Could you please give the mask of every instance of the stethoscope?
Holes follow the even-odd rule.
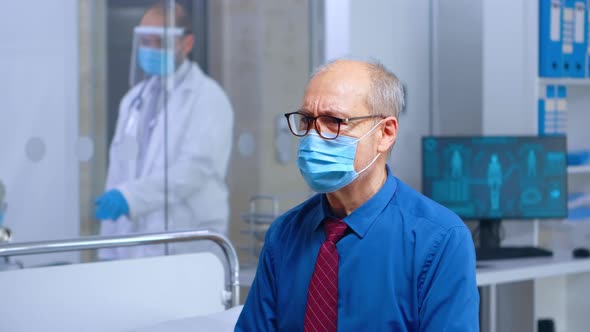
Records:
[[[148,84],[149,84],[156,78],[154,77],[144,81],[141,86],[139,92],[133,99],[130,104],[130,108],[135,108],[136,111],[141,111],[141,110],[143,106],[143,94]]]
[[[149,79],[145,80],[142,84],[138,93],[132,100],[129,106],[131,108],[131,112],[128,119],[126,124],[125,131],[126,136],[137,136],[138,123],[143,109],[144,101],[144,93],[148,85],[153,84],[154,80],[159,78],[154,76]],[[152,121],[150,122],[149,126],[153,128],[155,126],[157,117]]]
[[[139,92],[132,100],[129,106],[132,110],[126,125],[125,132],[128,135],[132,135],[134,136],[137,132],[137,126],[143,106],[144,102],[144,93],[147,87],[152,85],[156,81],[161,77],[153,76],[143,82],[140,88]],[[178,81],[173,85],[177,86],[181,85],[187,77],[190,71],[190,68],[187,68]],[[157,117],[151,121],[149,125],[152,129],[156,125]]]

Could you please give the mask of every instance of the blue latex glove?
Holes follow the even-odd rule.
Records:
[[[5,213],[6,211],[6,203],[2,204],[0,204],[0,228],[3,225]],[[1,186],[1,182],[0,184]]]
[[[127,201],[119,190],[110,190],[105,193],[101,196],[95,201],[95,215],[96,219],[103,220],[109,219],[114,221],[118,219],[120,216],[129,214],[129,207]]]

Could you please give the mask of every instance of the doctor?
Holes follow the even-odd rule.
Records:
[[[105,193],[96,200],[95,217],[102,221],[100,234],[104,236],[137,233],[146,233],[186,229],[208,229],[223,234],[227,233],[229,213],[228,190],[225,181],[232,142],[233,112],[227,96],[218,84],[203,73],[197,64],[190,61],[187,57],[194,43],[190,20],[184,8],[179,5],[175,7],[175,27],[165,27],[165,11],[160,3],[146,10],[139,26],[135,28],[130,77],[132,88],[123,98],[120,106],[117,124],[111,147]],[[100,259],[116,259],[166,254],[163,245],[107,249],[99,251]],[[204,250],[203,243],[186,243],[169,245],[169,254]],[[173,41],[172,46],[166,49],[165,38]]]

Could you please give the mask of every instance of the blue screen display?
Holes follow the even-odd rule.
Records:
[[[423,137],[422,143],[423,171],[423,193],[427,196],[452,210],[464,219],[504,219],[563,218],[567,216],[567,181],[566,140],[564,136],[528,137],[431,137]]]

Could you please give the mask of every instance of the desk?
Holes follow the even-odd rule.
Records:
[[[482,332],[511,331],[536,331],[536,320],[551,311],[551,307],[561,306],[559,312],[550,313],[552,318],[556,319],[556,327],[567,326],[569,332],[586,331],[590,318],[585,314],[578,314],[576,308],[587,308],[590,301],[590,259],[576,259],[567,257],[514,259],[478,262],[477,277],[477,285],[482,288],[482,300],[481,304],[482,322]],[[539,296],[539,292],[553,294],[554,296]],[[498,286],[504,287],[501,292]],[[555,331],[562,331],[566,328],[559,329]]]
[[[542,257],[544,258],[537,258],[515,259],[478,262],[477,275],[477,286],[483,286],[496,285],[498,284],[516,282],[570,274],[590,272],[590,259],[586,258],[578,259]]]

